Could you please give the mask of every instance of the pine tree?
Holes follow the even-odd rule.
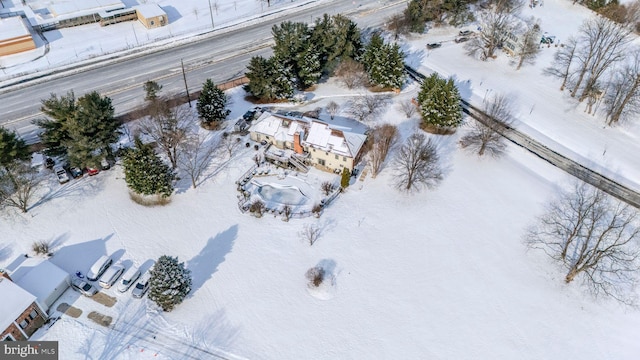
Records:
[[[439,129],[449,129],[454,128],[460,125],[462,121],[462,110],[459,92],[452,79],[445,80],[434,73],[429,77],[424,80],[418,95],[418,100],[422,117],[423,126]]]
[[[308,42],[305,49],[299,53],[296,57],[298,71],[297,75],[299,84],[301,89],[305,89],[317,83],[322,74],[322,65],[320,61],[320,54],[318,48],[312,43]]]
[[[204,84],[196,106],[199,115],[202,119],[203,125],[208,128],[212,128],[213,123],[218,124],[226,119],[231,111],[227,109],[228,99],[225,93],[221,89],[217,88],[211,79],[207,79]]]
[[[374,85],[384,88],[391,88],[400,89],[405,80],[404,65],[404,54],[400,49],[399,45],[395,44],[385,44],[381,36],[375,33],[366,48],[363,57],[363,63],[367,72],[370,82]]]
[[[343,170],[341,178],[341,187],[344,189],[346,189],[349,185],[351,174],[349,169],[345,167]]]
[[[150,80],[146,82],[145,83],[143,87],[146,95],[145,96],[145,100],[153,102],[157,99],[157,95],[160,90],[162,89],[162,85],[159,85],[157,82]]]
[[[8,130],[3,127],[0,127],[0,165],[6,170],[13,162],[29,160],[31,156],[28,147],[23,139],[22,139],[13,131]]]
[[[153,301],[165,311],[171,311],[174,307],[182,302],[191,290],[192,282],[191,271],[186,269],[183,262],[178,263],[178,258],[162,255],[156,262],[150,272],[149,293],[148,298]]]
[[[269,101],[288,98],[292,96],[293,92],[293,87],[291,83],[291,73],[289,68],[285,65],[274,61],[273,58],[267,59],[260,56],[256,56],[251,58],[245,74],[250,82],[243,88],[254,96],[264,101]]]
[[[160,195],[164,198],[169,197],[173,191],[173,181],[175,177],[173,170],[158,157],[151,145],[143,144],[141,140],[135,137],[135,148],[129,149],[125,154],[123,158],[123,163],[125,176],[125,180],[129,188],[136,193],[144,195]]]
[[[59,98],[53,93],[49,99],[43,101],[42,111],[52,119],[39,119],[34,123],[44,130],[40,137],[46,148],[45,153],[50,156],[67,155],[72,166],[81,167],[98,165],[102,156],[111,152],[110,144],[117,141],[119,134],[118,129],[120,124],[114,117],[114,110],[110,98],[101,96],[94,91],[76,100],[72,91]]]

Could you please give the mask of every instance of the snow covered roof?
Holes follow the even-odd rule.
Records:
[[[145,18],[149,18],[161,16],[165,16],[166,14],[165,12],[159,5],[155,4],[143,4],[145,5],[140,5],[134,7],[138,13],[140,15]]]
[[[2,19],[0,19],[0,41],[26,36],[30,36],[30,33],[20,16],[15,16],[17,17],[13,17]]]
[[[293,135],[298,132],[303,133],[302,145],[311,147],[343,156],[355,157],[366,140],[366,135],[348,127],[342,126],[336,126],[320,120],[307,117],[294,117],[264,112],[254,123],[249,131],[271,136],[278,141],[284,141],[293,142]]]
[[[74,18],[80,16],[95,14],[101,11],[108,11],[112,10],[123,9],[126,7],[122,1],[118,0],[75,0],[69,1],[59,2],[51,5],[49,9],[50,11],[58,20],[63,19]]]
[[[69,274],[51,262],[40,258],[28,258],[20,264],[18,268],[11,273],[12,280],[22,288],[32,294],[37,298],[39,304],[46,307],[46,299],[59,287],[62,282],[68,282]]]
[[[33,303],[37,298],[19,286],[6,278],[0,278],[0,300],[2,304],[2,308],[0,312],[0,331],[4,331],[7,327],[21,315],[23,311]]]

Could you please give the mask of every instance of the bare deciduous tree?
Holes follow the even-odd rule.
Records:
[[[191,135],[179,145],[181,149],[178,160],[179,168],[183,170],[191,179],[193,188],[197,187],[198,181],[205,172],[215,155],[219,146],[219,138],[214,136],[212,132],[207,134],[195,134]]]
[[[282,209],[283,218],[281,219],[284,221],[289,221],[290,217],[292,213],[292,208],[290,205],[286,204]]]
[[[630,40],[629,34],[630,30],[602,17],[590,19],[585,21],[581,27],[578,42],[578,50],[576,58],[578,67],[577,72],[577,77],[570,96],[575,97],[580,89],[583,89],[578,101],[583,101],[593,89],[602,75],[614,64],[624,58],[626,46]]]
[[[562,92],[570,79],[572,73],[571,69],[576,56],[577,46],[577,41],[575,37],[570,37],[565,42],[563,47],[562,47],[555,53],[553,62],[551,66],[544,69],[544,73],[559,78],[563,80],[560,89]]]
[[[461,147],[478,154],[478,156],[482,156],[487,153],[494,157],[498,157],[503,153],[506,146],[504,137],[499,133],[506,126],[511,126],[513,121],[512,104],[506,96],[502,95],[496,95],[484,104],[484,111],[487,116],[481,122],[477,120],[473,121],[470,131],[461,138],[460,143]]]
[[[398,130],[396,126],[388,124],[384,124],[374,128],[369,137],[369,142],[372,144],[369,153],[369,162],[370,160],[372,178],[376,177],[382,169],[382,166],[390,150],[397,141],[398,137]]]
[[[417,111],[417,107],[410,98],[405,100],[401,101],[398,106],[399,109],[404,113],[407,118],[408,119],[415,115]]]
[[[628,205],[614,200],[600,190],[583,183],[576,183],[572,190],[564,192],[547,206],[546,212],[539,218],[537,224],[529,229],[525,236],[525,242],[531,248],[541,249],[553,259],[557,261],[566,269],[565,282],[570,283],[579,275],[594,295],[605,294],[625,303],[631,304],[636,300],[633,292],[628,289],[637,283],[637,275],[640,268],[640,233],[637,210]]]
[[[506,37],[512,30],[512,16],[510,12],[499,11],[499,7],[495,6],[494,7],[480,12],[478,19],[480,29],[477,36],[472,38],[465,44],[465,48],[468,54],[474,57],[478,57],[483,61],[493,57],[496,50],[504,42]]]
[[[141,133],[151,138],[165,155],[167,156],[174,170],[177,166],[180,148],[179,146],[187,137],[195,122],[195,118],[189,107],[180,106],[171,107],[167,101],[163,99],[155,99],[147,109],[149,115],[140,122],[139,128]]]
[[[319,226],[314,224],[306,224],[303,228],[299,233],[299,235],[304,241],[309,243],[311,247],[312,246],[313,246],[316,241],[320,238],[321,234],[321,230]]]
[[[391,98],[387,95],[363,95],[352,100],[349,105],[348,112],[351,115],[357,120],[361,122],[370,121],[381,115],[385,110],[389,103]]]
[[[229,157],[230,158],[231,158],[233,154],[241,145],[241,139],[239,138],[233,137],[230,135],[226,135],[228,136],[224,136],[222,142],[222,146],[226,151]]]
[[[335,189],[335,188],[334,184],[329,181],[323,181],[321,185],[321,189],[325,196],[327,196],[332,193]]]
[[[517,65],[516,70],[519,70],[524,63],[530,64],[534,63],[535,59],[540,51],[540,26],[534,18],[530,18],[525,23],[523,32],[521,36],[521,41],[519,41],[515,50],[515,55],[517,59]]]
[[[336,68],[334,73],[347,88],[351,89],[364,86],[367,84],[367,75],[365,71],[364,66],[360,63],[352,59],[348,58],[341,61]]]
[[[431,139],[427,139],[425,135],[421,133],[415,133],[408,137],[396,154],[394,161],[394,167],[396,174],[396,187],[400,190],[409,191],[418,191],[424,186],[430,188],[438,184],[442,178],[442,173],[438,162],[439,158],[435,145]]]
[[[410,22],[404,13],[400,13],[393,15],[387,19],[386,24],[386,29],[391,32],[396,40],[398,39],[399,35],[408,34],[410,29]]]
[[[332,101],[331,101],[326,105],[325,110],[330,116],[331,119],[333,120],[335,116],[336,115],[337,115],[340,109],[340,107],[336,102]]]
[[[30,203],[42,180],[42,176],[39,173],[36,168],[30,166],[29,162],[16,161],[0,170],[0,206],[7,207],[14,207],[25,213],[28,211]]]
[[[611,125],[631,114],[637,114],[640,110],[640,48],[635,48],[632,52],[630,59],[613,77],[610,83],[605,102],[605,109],[607,116],[607,124]]]

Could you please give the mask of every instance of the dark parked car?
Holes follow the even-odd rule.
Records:
[[[459,37],[455,39],[456,44],[457,43],[460,43],[468,41],[469,39],[470,38],[466,37],[462,36],[464,37]]]
[[[44,164],[47,169],[52,169],[55,165],[55,160],[54,160],[51,158],[47,157],[45,160]]]
[[[431,43],[426,45],[426,47],[429,49],[433,49],[441,47],[443,45],[440,43]]]
[[[81,169],[77,167],[71,167],[69,170],[73,178],[75,179],[83,176],[83,173]]]
[[[474,33],[473,31],[469,30],[463,30],[459,32],[459,36],[468,36]]]
[[[251,122],[254,118],[256,111],[254,110],[249,110],[243,115],[243,119],[248,122]]]

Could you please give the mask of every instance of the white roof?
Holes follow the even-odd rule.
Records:
[[[149,18],[166,15],[166,13],[159,5],[155,4],[145,4],[143,5],[139,5],[134,7],[139,14],[141,15],[145,18]]]
[[[293,142],[293,137],[296,132],[305,133],[300,144],[343,156],[356,157],[366,138],[366,134],[355,132],[352,128],[330,124],[320,120],[306,117],[299,118],[281,115],[275,115],[265,111],[254,123],[249,131],[271,136],[278,141],[284,141]],[[288,126],[283,126],[283,121],[288,121]]]
[[[119,0],[74,0],[70,1],[58,2],[50,6],[50,12],[55,15],[56,19],[65,19],[79,16],[95,14],[101,11],[107,11],[126,8],[126,6]]]
[[[46,307],[46,300],[59,286],[63,282],[68,282],[69,274],[51,262],[40,258],[27,258],[11,275],[13,281],[22,288],[32,294],[37,298],[39,304]]]
[[[30,33],[26,26],[21,17],[17,16],[3,19],[0,19],[0,41],[5,40],[16,38],[24,36],[30,36]]]
[[[24,310],[32,304],[36,299],[36,297],[9,280],[4,278],[0,278],[0,298],[2,303],[2,307],[0,311],[0,332],[4,331],[7,327],[21,315]]]

